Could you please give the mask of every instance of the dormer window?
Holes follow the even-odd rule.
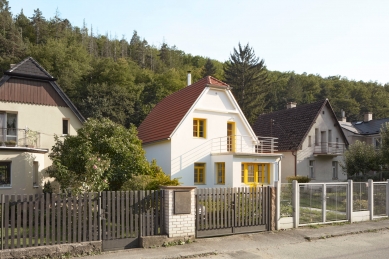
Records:
[[[197,119],[193,119],[193,137],[204,138],[206,137],[206,120],[204,119],[199,119],[195,118]]]

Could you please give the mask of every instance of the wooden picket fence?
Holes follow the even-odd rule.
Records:
[[[78,195],[55,194],[23,195],[0,195],[1,212],[0,249],[13,249],[49,245],[64,244],[103,240],[103,249],[108,250],[123,248],[136,247],[140,236],[164,234],[162,196],[160,191],[128,191],[126,192],[116,192],[86,193]],[[128,246],[128,240],[133,242]]]

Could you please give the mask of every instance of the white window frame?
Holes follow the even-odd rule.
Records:
[[[38,188],[39,186],[39,165],[38,161],[33,161],[33,186],[34,188]]]
[[[309,160],[309,178],[314,179],[315,179],[315,160]]]
[[[338,179],[338,161],[332,161],[332,178],[335,179],[333,180]]]
[[[12,162],[10,161],[1,161],[0,163],[9,164],[9,184],[5,184],[1,185],[0,183],[0,189],[2,189],[11,188],[12,186]]]

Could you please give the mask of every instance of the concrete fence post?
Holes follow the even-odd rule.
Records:
[[[293,212],[293,227],[296,228],[298,227],[299,223],[299,187],[298,182],[297,180],[293,180],[292,184],[293,196],[292,200]]]
[[[327,199],[326,188],[326,184],[324,183],[322,187],[322,220],[325,224],[326,220],[326,203]]]
[[[389,181],[388,179],[386,186],[386,215],[389,216]]]
[[[181,237],[185,240],[190,239],[194,239],[196,231],[196,224],[195,220],[196,210],[196,201],[195,197],[196,187],[188,186],[162,186],[161,188],[164,193],[164,197],[163,201],[164,205],[164,211],[165,215],[164,219],[166,235],[170,238],[176,238]]]
[[[281,198],[281,183],[280,181],[276,181],[275,183],[276,189],[276,230],[279,230],[280,210],[281,203],[280,205]]]
[[[353,223],[353,180],[348,180],[348,185],[347,202],[347,207],[348,219],[350,223]]]
[[[373,181],[374,180],[370,179],[368,181],[368,207],[370,214],[370,220],[373,220],[374,216],[374,186]]]

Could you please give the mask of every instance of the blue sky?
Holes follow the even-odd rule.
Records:
[[[244,44],[248,43],[254,48],[256,55],[264,59],[269,70],[304,72],[325,76],[340,75],[354,80],[375,81],[382,83],[389,83],[389,1],[385,0],[277,0],[257,1],[243,0],[238,1],[194,0],[190,1],[160,0],[146,0],[138,1],[126,0],[95,1],[87,0],[8,0],[12,11],[15,15],[23,8],[25,16],[31,17],[34,9],[40,8],[46,18],[54,17],[57,7],[62,17],[69,19],[73,26],[82,26],[83,20],[101,34],[110,33],[112,37],[121,38],[123,34],[130,41],[134,29],[151,44],[159,47],[164,41],[170,45],[176,45],[178,49],[194,55],[199,55],[222,61],[227,60],[234,47],[240,42]]]

